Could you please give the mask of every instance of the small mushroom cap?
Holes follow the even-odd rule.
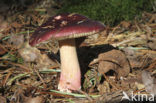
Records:
[[[86,36],[91,35],[103,30],[105,27],[104,25],[99,22],[95,21],[92,20],[84,16],[77,14],[73,14],[65,13],[67,14],[62,14],[51,17],[47,22],[43,24],[35,31],[30,40],[30,45],[33,46],[40,43],[50,39],[53,38],[60,40],[75,38],[83,37]]]

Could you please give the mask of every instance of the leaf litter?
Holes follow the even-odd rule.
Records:
[[[30,47],[26,44],[29,42],[29,38],[37,26],[41,25],[49,16],[49,15],[39,9],[33,10],[28,10],[24,11],[24,13],[15,13],[9,17],[8,17],[6,21],[3,17],[0,17],[0,30],[0,76],[0,98],[3,103],[11,102],[12,103],[29,103],[62,102],[93,102],[97,101],[101,102],[120,101],[122,97],[122,91],[129,93],[129,91],[139,92],[144,93],[152,93],[156,94],[155,82],[156,71],[155,73],[156,62],[155,57],[156,59],[156,38],[155,40],[156,34],[156,25],[155,14],[143,13],[142,20],[134,20],[133,22],[123,21],[115,27],[108,27],[102,32],[99,35],[91,36],[85,39],[80,48],[78,48],[78,54],[81,61],[80,63],[82,68],[82,79],[83,83],[82,87],[82,91],[77,91],[70,93],[59,92],[57,88],[60,72],[60,62],[58,53],[58,45],[57,41],[53,40],[50,41],[46,44],[42,44],[36,47]],[[27,55],[27,52],[31,52],[32,53]],[[112,44],[113,48],[109,46]],[[84,55],[84,50],[86,54]]]

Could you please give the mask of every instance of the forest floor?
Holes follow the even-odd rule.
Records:
[[[132,21],[123,21],[115,27],[110,27],[106,26],[106,29],[97,35],[89,36],[82,44],[77,50],[81,68],[82,76],[82,90],[78,91],[74,91],[71,93],[67,93],[58,91],[57,87],[59,79],[60,74],[60,70],[59,49],[57,41],[50,41],[46,44],[42,44],[35,47],[42,53],[40,60],[33,62],[31,62],[24,60],[21,52],[23,52],[24,45],[29,42],[29,39],[38,26],[45,22],[49,16],[44,9],[34,9],[30,8],[30,9],[23,12],[14,13],[13,15],[7,16],[7,19],[3,16],[0,17],[0,103],[55,103],[64,102],[75,103],[79,102],[88,103],[104,103],[108,102],[110,103],[117,102],[122,103],[130,101],[140,101],[144,98],[144,101],[156,101],[156,97],[150,94],[156,94],[156,13],[149,13],[145,12],[142,14],[142,18],[137,19],[137,18]],[[149,97],[144,97],[140,97],[143,95],[147,95]],[[44,60],[48,58],[48,62]],[[47,62],[47,64],[43,63]]]

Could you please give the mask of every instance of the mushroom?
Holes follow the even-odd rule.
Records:
[[[35,31],[30,40],[30,45],[33,46],[40,43],[50,39],[53,38],[57,39],[59,42],[60,51],[61,67],[61,73],[60,80],[58,85],[58,89],[61,91],[71,92],[71,90],[77,90],[81,89],[81,75],[80,66],[78,60],[76,49],[76,43],[75,38],[78,38],[88,36],[99,32],[103,30],[105,27],[104,25],[96,21],[90,19],[84,16],[77,14],[71,13],[73,14],[65,13],[63,14],[57,15],[50,18],[49,19],[47,22],[42,25]]]

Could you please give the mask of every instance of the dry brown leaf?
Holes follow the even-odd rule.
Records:
[[[20,48],[24,42],[24,35],[11,35],[10,39],[9,40],[10,44],[11,43],[18,48]]]
[[[43,97],[39,96],[35,97],[25,97],[25,98],[23,103],[44,103],[44,101]]]
[[[107,51],[109,52],[99,54],[98,59],[99,63],[98,67],[98,71],[102,74],[106,73],[111,70],[115,71],[117,73],[118,77],[127,76],[129,74],[130,70],[129,62],[128,61],[125,55],[119,50],[110,50],[112,51]]]
[[[29,62],[34,62],[38,63],[34,66],[37,68],[41,70],[47,69],[51,67],[52,66],[58,66],[57,62],[56,62],[51,59],[45,54],[41,54],[40,50],[35,47],[31,47],[28,43],[25,43],[22,48],[21,47],[18,51],[21,56],[24,60],[24,61]]]
[[[33,47],[32,47],[27,43],[25,43],[22,48],[21,47],[18,51],[21,56],[24,60],[24,61],[28,62],[32,62],[35,61],[39,56],[40,58],[40,54],[41,55],[39,50],[37,48]]]

